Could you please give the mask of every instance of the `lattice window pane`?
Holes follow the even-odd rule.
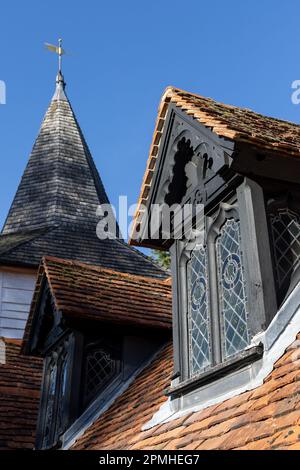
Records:
[[[286,208],[281,210],[275,215],[271,214],[271,228],[273,243],[273,248],[275,260],[276,279],[279,290],[283,286],[286,281],[288,281],[291,275],[300,265],[300,226],[299,215]]]
[[[190,369],[191,375],[195,375],[211,364],[210,326],[208,299],[207,264],[207,258],[205,250],[202,246],[197,246],[193,251],[188,266],[188,313],[189,335],[189,349]]]
[[[114,376],[116,372],[117,366],[116,360],[112,357],[112,353],[108,349],[100,348],[92,349],[87,353],[86,360],[85,388],[85,402],[89,401],[98,391],[102,389],[107,382]]]
[[[65,430],[68,424],[69,415],[68,414],[68,385],[70,366],[70,336],[64,338],[50,354],[48,369],[45,370],[44,395],[45,403],[43,427],[41,431],[43,448],[51,446],[56,443],[58,438]]]
[[[239,223],[231,219],[225,223],[217,240],[217,256],[219,288],[221,314],[222,336],[223,340],[222,345],[223,354],[226,358],[235,354],[244,349],[249,343],[249,337],[247,323],[248,312],[243,267],[240,249],[240,227]]]
[[[55,434],[55,439],[65,430],[66,424],[66,418],[65,411],[67,390],[69,369],[70,362],[68,359],[68,353],[66,353],[60,358],[59,371],[60,369],[59,384],[59,389],[57,393],[57,400],[58,404],[57,411],[57,420]]]
[[[56,360],[52,360],[49,367],[48,383],[48,387],[46,400],[45,422],[44,427],[43,446],[46,447],[50,445],[52,436],[51,437],[51,432],[53,428],[53,422],[55,419],[55,407],[56,399],[55,399],[57,387],[57,380],[58,372]]]

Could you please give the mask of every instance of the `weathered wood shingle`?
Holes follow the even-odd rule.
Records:
[[[63,222],[78,223],[95,222],[96,207],[100,204],[109,202],[99,175],[96,169],[87,145],[69,102],[62,94],[58,100],[56,92],[47,111],[24,173],[7,218],[3,230],[3,234],[36,229],[44,226]],[[59,82],[58,87],[63,87]]]
[[[69,101],[65,95],[63,82],[61,78],[57,84],[57,89],[44,118],[42,125],[0,236],[0,263],[6,264],[38,266],[42,256],[49,255],[85,262],[135,274],[162,277],[166,276],[162,270],[144,256],[131,248],[122,240],[98,240],[96,233],[96,226],[100,219],[96,215],[96,210],[99,204],[109,203],[105,190]]]

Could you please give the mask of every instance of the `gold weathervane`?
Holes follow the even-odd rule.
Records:
[[[48,43],[45,43],[46,48],[51,51],[57,53],[59,58],[59,70],[58,68],[59,73],[61,73],[62,63],[62,55],[66,54],[65,53],[65,51],[62,47],[62,39],[59,39],[58,42],[58,46],[53,45]]]

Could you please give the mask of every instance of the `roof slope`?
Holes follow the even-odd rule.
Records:
[[[276,152],[282,155],[300,157],[300,126],[297,124],[262,115],[247,109],[224,104],[208,98],[173,87],[167,87],[160,101],[156,123],[139,199],[135,218],[136,222],[132,232],[137,228],[142,210],[141,206],[146,205],[154,174],[160,145],[169,108],[172,103],[203,125],[209,128],[219,136],[238,142],[245,142],[257,148]],[[134,237],[129,242],[135,245]]]
[[[101,204],[110,203],[81,130],[65,93],[63,77],[58,75],[56,91],[44,118],[41,128],[0,236],[0,263],[21,265],[38,266],[43,255],[50,255],[77,260],[127,272],[158,277],[167,277],[164,271],[140,253],[130,247],[121,240],[99,240],[96,234],[96,228],[100,219],[96,215],[96,209]]]
[[[26,357],[20,355],[20,348],[21,342],[16,340],[1,339],[1,348],[3,348],[3,341],[5,341],[5,348],[6,364],[0,363],[0,450],[6,450],[19,448],[24,449],[31,449],[34,447],[36,427],[39,404],[40,391],[43,363],[39,358],[30,358],[30,362]]]
[[[163,392],[169,384],[172,371],[172,349],[169,345],[154,361],[151,366],[144,370],[123,395],[118,398],[105,414],[100,417],[74,444],[73,449],[101,450],[118,449],[168,450],[243,449],[296,449],[300,449],[300,334],[297,340],[291,345],[275,366],[273,371],[262,386],[196,413],[190,413],[178,419],[141,432],[141,426],[145,425],[166,399]]]
[[[37,282],[24,337],[24,350],[29,339],[43,278],[46,276],[56,307],[66,317],[110,323],[121,325],[170,329],[172,328],[172,296],[170,280],[161,280],[127,274],[84,264],[78,262],[62,260],[54,257],[43,258],[39,271]]]

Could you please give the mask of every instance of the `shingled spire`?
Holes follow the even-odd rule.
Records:
[[[65,85],[63,76],[59,73],[57,77],[55,93],[46,114],[26,168],[3,228],[3,234],[13,233],[27,229],[31,230],[63,222],[89,223],[95,221],[96,208],[101,203],[108,203],[108,199],[86,143],[73,111],[65,93]]]
[[[66,95],[64,77],[59,70],[56,81],[56,89],[43,121],[41,128],[0,236],[0,263],[6,264],[38,266],[42,257],[46,255],[85,262],[135,274],[163,277],[166,274],[144,256],[130,247],[122,240],[99,240],[96,235],[96,227],[99,220],[96,215],[96,210],[99,204],[109,203],[105,190],[69,101]]]

